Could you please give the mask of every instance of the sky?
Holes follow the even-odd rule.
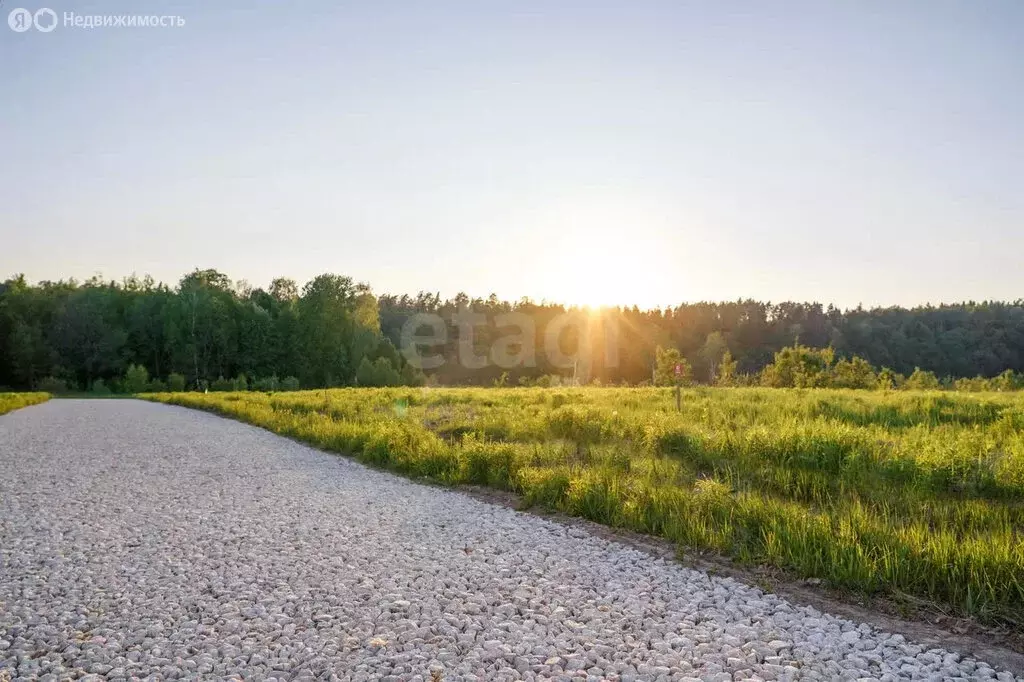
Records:
[[[1024,4],[1017,0],[868,2],[690,2],[456,1],[361,3],[309,0],[297,8],[259,0],[111,2],[49,2],[62,22],[51,32],[0,30],[0,278],[23,272],[31,281],[148,274],[171,284],[194,268],[214,268],[259,287],[282,275],[304,282],[325,271],[348,275],[382,293],[432,292],[591,304],[669,305],[704,300],[818,301],[844,307],[1024,298]],[[63,14],[135,15],[141,11],[183,17],[184,26],[82,28],[63,24]],[[0,15],[41,6],[36,0],[3,0]]]

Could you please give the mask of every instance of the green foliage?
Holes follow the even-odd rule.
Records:
[[[265,392],[275,392],[281,390],[281,383],[276,376],[271,376],[255,380],[252,386],[253,390]]]
[[[184,375],[177,373],[172,373],[168,375],[167,386],[169,392],[183,392],[186,387],[186,379]]]
[[[989,381],[989,390],[998,391],[1008,391],[1024,389],[1024,374],[1017,373],[1010,369],[1007,369],[994,378]]]
[[[399,384],[406,386],[421,386],[425,384],[426,379],[422,371],[408,363],[404,363],[400,372],[401,379]]]
[[[823,578],[836,587],[870,593],[910,595],[937,603],[953,612],[1011,624],[1024,607],[1024,542],[1024,395],[1017,393],[960,394],[910,391],[780,390],[759,388],[687,389],[679,413],[665,389],[563,388],[444,389],[372,388],[265,394],[163,394],[158,400],[219,412],[396,472],[449,484],[471,483],[516,492],[527,503],[543,505],[604,523],[662,536],[678,544],[726,553],[744,562],[775,566],[801,576]]]
[[[146,392],[149,381],[149,375],[148,371],[144,366],[134,364],[129,366],[124,378],[122,386],[124,391],[132,394]]]
[[[103,379],[96,379],[92,384],[90,388],[90,393],[99,396],[107,396],[112,393],[111,389],[106,384]]]
[[[814,304],[743,302],[683,304],[670,310],[604,309],[599,316],[582,316],[558,304],[467,297],[464,293],[445,301],[433,294],[375,297],[368,287],[342,275],[322,274],[302,287],[287,278],[275,278],[266,289],[235,283],[224,272],[195,270],[169,286],[144,278],[69,280],[31,285],[20,275],[0,282],[0,385],[32,390],[46,376],[61,378],[71,387],[89,389],[97,378],[113,389],[131,365],[143,366],[151,377],[183,376],[186,388],[206,389],[216,377],[299,377],[306,387],[353,386],[364,357],[372,363],[384,356],[406,385],[495,385],[507,371],[509,386],[536,383],[563,386],[565,369],[544,346],[549,325],[576,319],[559,341],[562,353],[574,354],[585,337],[592,356],[581,358],[579,380],[606,386],[656,383],[651,370],[659,346],[675,349],[693,364],[691,381],[741,386],[763,381],[769,386],[865,386],[868,378],[856,357],[874,368],[889,367],[892,375],[880,378],[876,385],[899,388],[898,377],[919,367],[944,378],[938,388],[954,389],[958,378],[975,378],[959,384],[964,391],[1008,391],[1021,389],[1024,369],[1024,301],[843,311]],[[458,319],[467,312],[479,315],[471,344],[475,354],[486,358],[508,333],[507,315],[512,313],[535,328],[532,345],[524,335],[522,365],[511,367],[461,361]],[[406,323],[419,314],[434,315],[449,340],[431,348],[444,362],[426,375],[409,365],[399,348]],[[828,373],[806,363],[821,364],[825,347],[831,347],[839,361]]]
[[[831,347],[816,349],[797,344],[791,347],[786,347],[775,353],[773,363],[765,367],[761,375],[762,385],[777,388],[806,388],[825,387],[830,384],[834,352]]]
[[[884,366],[878,373],[878,381],[876,387],[880,390],[891,390],[901,388],[905,383],[906,379],[901,375]]]
[[[914,371],[904,384],[904,388],[911,390],[937,390],[941,388],[940,383],[934,372],[922,370],[916,367]]]
[[[862,389],[876,389],[879,385],[879,380],[872,366],[862,358],[855,356],[850,360],[842,359],[837,362],[832,369],[832,375],[830,385],[837,388]]]
[[[281,382],[281,391],[298,391],[301,387],[299,379],[293,376],[289,376],[284,378]]]
[[[664,348],[657,346],[655,354],[655,369],[654,380],[656,385],[661,386],[689,385],[692,381],[692,369],[689,363],[676,348]],[[676,375],[676,366],[680,367],[680,374]]]
[[[997,376],[989,379],[984,377],[978,376],[971,379],[964,378],[954,380],[953,385],[955,390],[966,392],[979,392],[992,391],[1001,392],[1017,390],[1024,388],[1022,377],[1011,370],[1006,370]]]
[[[372,362],[364,356],[357,370],[356,378],[357,385],[365,387],[377,387],[398,386],[402,384],[402,377],[399,371],[395,369],[387,358],[381,356]]]
[[[222,376],[210,383],[209,390],[216,392],[231,392],[235,390],[235,381],[231,379],[226,379]]]
[[[723,360],[723,358],[728,352],[730,361],[732,357],[724,336],[721,332],[716,331],[708,334],[704,344],[698,354],[706,367],[706,372],[705,376],[708,383],[714,383],[719,377],[719,365]]]
[[[154,393],[159,392],[166,392],[168,388],[167,384],[163,381],[157,378],[153,378],[147,385],[145,391]]]
[[[65,393],[69,390],[65,381],[51,376],[47,376],[38,382],[38,387],[40,391],[49,394],[58,394]]]
[[[716,384],[725,387],[737,385],[738,381],[737,372],[737,363],[734,359],[730,351],[726,349],[718,365],[718,371],[716,379]]]
[[[232,391],[245,391],[249,390],[249,383],[247,378],[245,374],[241,373],[233,380],[232,384]]]

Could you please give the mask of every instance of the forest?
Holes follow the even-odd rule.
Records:
[[[408,385],[519,385],[571,378],[580,383],[635,385],[658,382],[658,362],[685,362],[688,381],[720,384],[723,367],[738,384],[796,385],[791,375],[788,384],[773,367],[794,352],[802,363],[827,348],[826,362],[849,369],[855,360],[871,366],[872,376],[910,377],[924,373],[951,388],[957,379],[1017,376],[1024,371],[1024,302],[969,302],[934,306],[840,309],[818,303],[741,301],[686,303],[667,309],[611,308],[596,311],[522,299],[514,302],[457,295],[449,300],[432,293],[375,296],[369,286],[332,273],[318,276],[300,288],[294,280],[277,277],[266,289],[231,280],[226,274],[211,269],[192,271],[173,286],[135,275],[118,281],[101,279],[30,282],[18,275],[0,283],[0,387],[16,390],[49,389],[55,385],[74,390],[116,390],[132,383],[149,388],[256,388],[260,389]],[[519,362],[494,362],[495,348],[508,338],[510,319],[521,327],[515,344]],[[421,319],[436,320],[442,333],[430,339],[416,332]],[[413,358],[428,354],[437,359],[435,366],[422,367]],[[565,357],[583,359],[566,365]]]

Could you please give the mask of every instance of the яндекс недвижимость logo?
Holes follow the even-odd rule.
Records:
[[[46,33],[53,31],[58,22],[56,13],[51,8],[40,8],[34,13],[27,9],[23,8],[15,8],[9,14],[8,19],[8,23],[11,29],[19,33],[27,31],[34,26],[38,31]]]
[[[179,15],[150,15],[120,14],[84,15],[69,11],[64,11],[61,24],[66,28],[166,28],[173,27],[180,28],[185,26],[185,18]],[[57,13],[52,9],[44,7],[33,11],[23,8],[16,8],[10,11],[8,18],[9,27],[15,32],[24,33],[34,27],[39,32],[48,33],[54,30],[60,22]]]

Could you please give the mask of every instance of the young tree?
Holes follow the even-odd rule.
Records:
[[[709,383],[714,382],[718,375],[718,367],[725,353],[730,352],[724,336],[721,332],[716,331],[708,334],[704,344],[699,352],[701,358],[705,364],[707,372],[707,379]]]
[[[737,361],[734,360],[730,351],[726,350],[723,355],[719,364],[716,380],[717,385],[722,386],[734,386],[736,382],[736,375]]]
[[[149,374],[146,368],[141,365],[134,364],[129,366],[124,379],[123,386],[126,393],[138,393],[145,392],[149,381]]]
[[[183,392],[186,387],[186,379],[182,374],[176,373],[171,373],[168,377],[167,385],[169,392]]]
[[[654,381],[656,385],[662,386],[689,385],[692,381],[692,370],[689,363],[676,348],[663,348],[659,345],[656,350],[655,371]],[[675,372],[679,366],[679,375]]]

